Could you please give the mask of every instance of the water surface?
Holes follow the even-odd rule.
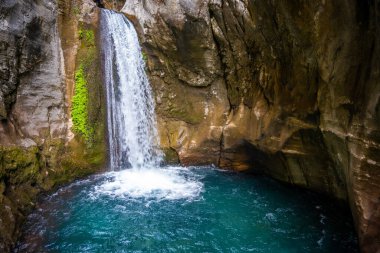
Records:
[[[18,252],[273,252],[357,252],[357,242],[349,213],[327,200],[323,200],[313,194],[288,187],[266,178],[223,171],[212,168],[181,168],[169,167],[153,170],[127,170],[99,175],[74,183],[43,199],[34,213],[30,215],[24,230],[23,240],[19,245]]]

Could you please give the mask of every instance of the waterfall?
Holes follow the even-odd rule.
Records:
[[[103,9],[101,11],[101,26],[102,50],[104,65],[104,79],[106,88],[107,104],[107,117],[110,160],[110,165],[112,170],[120,170],[126,168],[151,168],[160,164],[162,158],[161,151],[157,148],[159,141],[156,125],[154,109],[154,102],[151,88],[145,72],[145,64],[139,43],[138,36],[131,22],[122,14]]]
[[[162,154],[158,147],[159,140],[156,125],[152,91],[145,72],[145,64],[139,43],[137,34],[132,24],[124,15],[108,10],[102,9],[100,20],[104,82],[106,87],[108,132],[111,172],[107,173],[105,181],[95,187],[92,197],[108,195],[114,197],[130,199],[145,199],[149,201],[156,200],[193,199],[199,196],[204,186],[193,173],[185,168],[168,166],[158,168],[162,160]],[[127,170],[123,168],[132,168]]]

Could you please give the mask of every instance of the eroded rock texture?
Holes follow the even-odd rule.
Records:
[[[20,228],[26,216],[33,207],[39,193],[53,189],[58,186],[95,171],[104,165],[105,157],[103,110],[102,90],[99,63],[97,56],[95,36],[90,31],[95,30],[97,8],[91,0],[76,1],[62,0],[57,1],[45,0],[1,0],[0,5],[0,252],[11,252],[20,233]],[[85,67],[90,99],[89,120],[94,133],[91,144],[85,143],[81,137],[71,131],[70,109],[74,83],[74,73],[81,61],[92,56]],[[81,43],[79,33],[81,28],[91,40],[86,38],[86,43]],[[77,55],[83,59],[78,60]]]
[[[379,1],[338,0],[334,1],[291,1],[217,0],[141,0],[126,1],[123,11],[136,23],[148,58],[147,65],[156,95],[162,145],[173,160],[177,158],[185,164],[213,163],[222,167],[263,172],[278,179],[331,195],[349,201],[357,226],[362,252],[375,252],[380,250],[380,82]]]
[[[127,1],[123,0],[93,0],[96,2],[101,5],[102,5],[103,8],[112,9],[110,10],[120,11],[124,5],[124,3]]]
[[[57,138],[62,137],[65,131],[64,126],[64,111],[63,106],[64,96],[62,90],[62,66],[60,58],[60,44],[55,17],[56,5],[50,1],[42,1],[38,3],[34,1],[8,1],[2,1],[0,8],[1,22],[0,38],[1,72],[0,78],[1,82],[0,89],[0,117],[7,120],[3,122],[0,132],[3,144],[6,137],[2,134],[9,125],[17,126],[18,134],[25,138],[35,139],[40,143],[50,137]]]
[[[40,190],[34,187],[38,184],[42,185],[43,175],[47,170],[39,171],[43,163],[50,163],[53,168],[57,147],[65,138],[66,130],[64,104],[64,81],[62,73],[63,69],[61,62],[60,40],[58,34],[58,27],[56,22],[57,6],[51,1],[24,1],[6,0],[0,2],[0,186],[0,251],[7,252],[13,245],[15,237],[18,233],[24,212],[30,208],[33,197]],[[42,159],[44,147],[50,147],[52,153],[44,155]]]

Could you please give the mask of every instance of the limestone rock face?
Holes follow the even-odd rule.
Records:
[[[348,200],[357,226],[362,252],[375,252],[380,249],[380,115],[380,27],[377,1],[357,1],[351,0],[315,1],[189,0],[142,1],[132,0],[125,3],[123,10],[137,26],[147,58],[147,67],[156,96],[156,104],[159,121],[162,147],[172,156],[174,150],[183,164],[213,163],[226,168],[261,172],[283,181]]]
[[[94,2],[90,0],[77,1],[65,0],[54,1],[48,0],[31,1],[17,0],[1,0],[0,5],[0,252],[11,252],[20,233],[20,228],[26,216],[33,207],[39,192],[51,190],[58,186],[95,171],[104,166],[105,157],[104,130],[104,109],[102,97],[102,89],[94,32],[97,21],[97,8]],[[90,101],[88,114],[94,134],[91,146],[84,142],[81,137],[71,131],[71,102],[74,86],[74,74],[77,67],[77,55],[87,60],[86,70]],[[87,33],[86,43],[91,44],[91,48],[78,40],[80,28]]]
[[[33,1],[9,1],[1,2],[0,9],[1,16],[0,23],[0,66],[0,117],[8,120],[2,121],[0,128],[1,143],[10,137],[4,137],[5,128],[17,126],[18,134],[25,138],[34,139],[38,144],[42,144],[47,138],[61,138],[65,135],[64,93],[62,89],[63,85],[60,43],[55,15],[57,11],[56,5],[51,1],[41,1],[37,3]]]
[[[26,211],[30,209],[37,193],[45,186],[43,176],[49,171],[41,169],[44,163],[54,167],[58,148],[65,139],[67,129],[65,107],[65,90],[61,48],[56,17],[58,12],[56,3],[47,0],[37,1],[28,1],[6,0],[0,2],[0,184],[2,189],[0,193],[0,252],[6,252],[10,251],[19,232],[21,222]]]

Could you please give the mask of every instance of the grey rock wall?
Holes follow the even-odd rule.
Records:
[[[33,144],[43,145],[47,139],[63,139],[66,133],[65,116],[65,91],[63,67],[63,56],[61,50],[57,21],[57,4],[53,1],[26,1],[4,0],[0,5],[0,110],[1,123],[0,128],[0,144],[19,144],[21,140],[27,140],[28,145]],[[14,129],[11,135],[9,129]]]
[[[98,9],[92,0],[75,1],[67,0],[52,1],[48,0],[1,0],[0,5],[0,252],[11,252],[20,234],[21,226],[37,200],[38,193],[54,190],[61,185],[105,168],[106,152],[104,123],[105,116],[103,90],[100,71],[100,61],[97,53],[95,37],[96,33]],[[80,135],[71,130],[71,102],[74,91],[75,72],[83,60],[87,60],[86,77],[90,102],[88,108],[89,121],[94,132],[89,144]],[[81,29],[93,34],[91,43],[80,42],[79,33]]]

